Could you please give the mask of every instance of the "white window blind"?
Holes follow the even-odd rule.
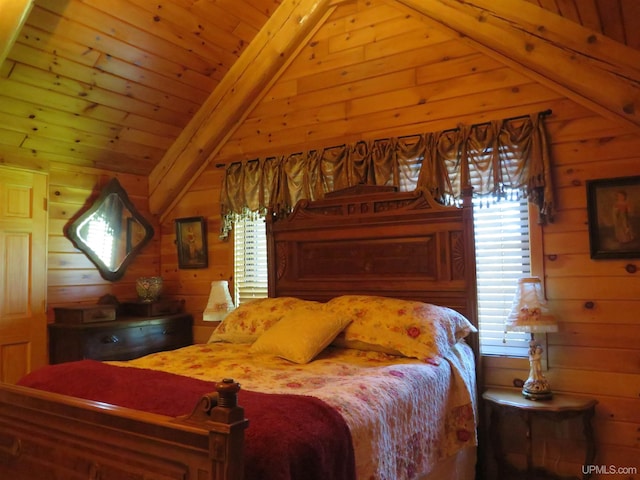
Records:
[[[234,222],[234,302],[236,306],[251,300],[268,296],[267,249],[265,219],[261,218],[254,219],[244,218]]]
[[[531,266],[529,220],[528,207],[526,199],[506,200],[479,205],[474,200],[474,220],[475,236],[480,347],[482,355],[528,356],[528,338],[524,332],[510,332],[505,335],[504,322],[511,308],[516,288],[518,278],[531,275]]]

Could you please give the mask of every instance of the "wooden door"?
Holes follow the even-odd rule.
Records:
[[[47,177],[38,173],[7,168],[0,168],[0,381],[14,383],[24,374],[47,363],[46,305],[47,215],[46,209]]]

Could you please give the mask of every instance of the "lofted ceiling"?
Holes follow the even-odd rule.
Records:
[[[278,5],[279,0],[160,1],[134,0],[36,0],[2,67],[0,86],[0,123],[2,127],[2,151],[7,155],[20,155],[22,149],[38,153],[40,157],[62,162],[146,175],[150,173],[170,146],[255,36]]]
[[[0,51],[0,162],[38,168],[50,162],[90,167],[149,176],[151,190],[178,177],[177,183],[160,188],[165,197],[175,196],[187,181],[216,151],[242,119],[242,109],[248,109],[295,52],[332,5],[350,3],[343,0],[155,0],[0,0]],[[548,22],[550,15],[564,18],[637,51],[640,47],[640,3],[636,0],[512,0],[498,3],[520,10],[525,3]],[[399,1],[405,6],[424,15],[431,15],[444,26],[465,36],[473,36],[473,28],[466,32],[463,23],[449,22],[445,7],[467,9],[466,16],[479,15],[469,3],[490,5],[489,0],[474,2],[446,0]],[[197,138],[203,126],[219,122],[205,131],[207,139]],[[500,48],[480,36],[476,41],[490,48]],[[167,198],[157,201],[156,211],[167,207]],[[11,13],[10,3],[23,6],[22,12]],[[194,168],[184,168],[185,162],[197,156]],[[239,98],[228,98],[238,84]],[[624,60],[616,59],[625,77]],[[498,53],[509,57],[509,50]],[[634,69],[632,79],[638,82]]]
[[[640,49],[640,3],[635,0],[526,0],[527,2],[577,23],[595,32],[606,36],[618,42],[636,49]]]

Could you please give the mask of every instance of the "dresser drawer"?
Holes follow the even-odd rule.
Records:
[[[185,314],[179,314],[166,317],[109,322],[101,324],[79,325],[66,325],[54,324],[49,326],[50,344],[50,364],[83,359],[106,360],[127,360],[160,351],[176,349],[191,344],[193,340],[192,333],[192,316]]]
[[[154,352],[173,349],[190,344],[191,340],[191,332],[183,327],[182,323],[178,321],[154,323],[87,333],[84,342],[84,357],[99,360],[126,360]]]

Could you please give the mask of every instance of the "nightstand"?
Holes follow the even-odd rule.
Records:
[[[121,317],[112,321],[72,324],[54,323],[48,325],[49,337],[49,355],[51,364],[85,359],[104,360],[128,360],[155,352],[180,348],[193,343],[192,325],[193,319],[190,314],[180,313],[176,314],[144,318],[131,316]]]
[[[510,478],[527,479],[567,479],[533,464],[533,453],[532,420],[537,417],[550,419],[551,421],[559,423],[572,418],[581,417],[585,444],[584,466],[593,465],[595,454],[595,440],[592,422],[597,402],[595,399],[578,397],[562,394],[554,394],[553,399],[542,401],[534,401],[524,398],[520,390],[500,389],[489,389],[482,394],[490,413],[490,420],[488,432],[495,458],[499,480]],[[508,462],[503,448],[500,428],[502,420],[505,416],[516,417],[523,421],[526,430],[526,467],[524,471],[519,470]],[[592,474],[581,471],[578,475],[569,478],[576,478],[589,479]]]

